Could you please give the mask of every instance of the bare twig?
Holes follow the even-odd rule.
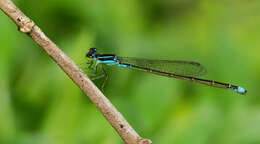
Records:
[[[27,34],[40,46],[44,49],[47,53],[60,67],[64,71],[80,88],[91,100],[115,129],[119,134],[124,141],[129,144],[149,144],[152,142],[148,139],[145,139],[139,136],[135,131],[128,123],[124,118],[111,103],[83,72],[77,67],[75,63],[56,46],[41,30],[32,20],[27,17],[15,6],[11,0],[0,0],[0,9],[4,12],[15,22],[18,27],[20,32]]]

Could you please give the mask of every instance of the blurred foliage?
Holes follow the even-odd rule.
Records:
[[[116,67],[105,67],[109,74],[109,80],[105,88],[105,94],[141,136],[152,139],[153,143],[168,144],[260,144],[260,99],[259,95],[260,75],[260,45],[259,41],[260,33],[260,2],[256,0],[245,1],[241,0],[237,1],[222,0],[218,1],[196,0],[128,0],[124,1],[116,0],[109,1],[101,0],[94,1],[90,0],[43,0],[14,0],[18,7],[28,16],[33,19],[50,38],[67,54],[78,64],[86,61],[85,54],[90,47],[97,47],[100,53],[113,53],[123,56],[141,57],[146,58],[191,60],[201,62],[208,70],[208,74],[205,78],[236,84],[248,89],[248,96],[240,96],[231,91],[201,85]],[[118,135],[101,114],[90,101],[37,44],[27,36],[18,32],[16,26],[4,13],[0,11],[0,46],[0,144],[84,144],[88,143],[101,144],[119,144],[123,142]],[[98,80],[94,82],[100,87],[103,80]]]

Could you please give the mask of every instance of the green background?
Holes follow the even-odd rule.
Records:
[[[86,62],[85,54],[90,47],[97,47],[100,53],[114,53],[121,56],[139,57],[156,59],[189,60],[200,62],[207,68],[208,74],[204,78],[230,83],[244,87],[249,91],[246,96],[239,95],[229,90],[214,88],[179,80],[116,67],[104,66],[110,77],[105,87],[105,94],[139,134],[143,137],[151,139],[154,143],[171,144],[260,144],[260,99],[259,95],[260,77],[260,2],[256,0],[246,1],[238,1],[222,0],[218,1],[200,0],[99,0],[15,0],[16,5],[29,17],[70,57],[78,64]],[[124,143],[115,131],[91,102],[40,47],[29,37],[17,31],[17,26],[1,11],[0,14],[0,144],[119,144]],[[100,87],[103,80],[98,80],[94,82]]]

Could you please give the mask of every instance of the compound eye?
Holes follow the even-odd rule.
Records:
[[[90,48],[90,50],[93,54],[94,53],[96,52],[96,48]]]
[[[93,58],[95,57],[96,49],[97,48],[90,48],[87,54],[86,53],[86,57]]]

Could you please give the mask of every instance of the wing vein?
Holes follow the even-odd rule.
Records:
[[[192,76],[192,77],[196,76],[200,76],[206,74],[206,69],[199,63],[191,61],[172,60],[157,60],[145,59],[129,57],[117,57],[118,60],[122,63],[133,65],[145,68],[163,72],[166,73],[170,73],[185,76]]]

